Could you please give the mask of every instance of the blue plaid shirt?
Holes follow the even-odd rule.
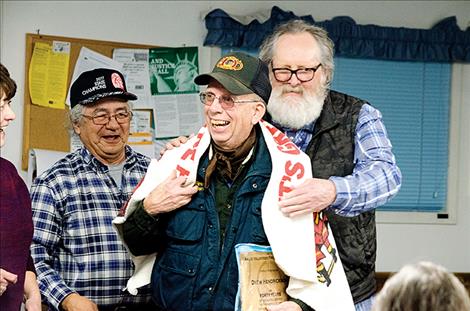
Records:
[[[355,134],[355,148],[354,161],[355,165],[352,174],[344,177],[333,176],[329,178],[336,186],[336,200],[330,207],[338,214],[344,216],[354,216],[382,205],[395,196],[400,188],[401,184],[401,173],[396,163],[392,150],[392,146],[383,123],[380,111],[365,103],[360,111]],[[296,131],[291,129],[280,127],[285,133],[301,150],[305,152],[312,138],[315,124],[313,122]]]
[[[35,180],[31,190],[34,227],[34,235],[31,250],[37,271],[40,290],[49,305],[58,310],[59,305],[66,296],[74,292],[87,297],[100,306],[116,305],[122,301],[137,303],[144,303],[150,300],[149,290],[134,297],[127,295],[123,298],[122,290],[133,271],[133,265],[127,252],[112,226],[112,221],[146,172],[149,162],[148,158],[135,152],[127,145],[126,150],[126,161],[123,168],[121,189],[120,190],[110,175],[107,167],[101,163],[86,149],[82,148],[66,156]]]

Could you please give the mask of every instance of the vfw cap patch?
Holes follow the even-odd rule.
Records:
[[[243,69],[243,63],[241,60],[234,56],[225,56],[227,57],[223,57],[217,64],[216,67],[226,70],[231,70],[238,71]]]

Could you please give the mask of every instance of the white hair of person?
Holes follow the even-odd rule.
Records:
[[[468,293],[464,286],[457,277],[441,266],[430,262],[423,261],[413,264],[406,265],[385,282],[384,286],[376,297],[372,310],[373,311],[470,311],[470,298]]]
[[[324,82],[325,83],[324,87],[328,89],[333,78],[334,68],[334,43],[329,37],[327,32],[323,28],[310,24],[305,21],[298,19],[293,19],[276,27],[273,33],[265,39],[260,47],[259,57],[264,61],[271,66],[276,46],[276,44],[281,36],[288,34],[297,34],[307,32],[311,34],[318,44],[321,54],[321,58],[320,62],[325,73],[326,78]]]

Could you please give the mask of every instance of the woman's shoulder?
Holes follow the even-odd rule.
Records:
[[[5,159],[0,157],[0,165],[2,174],[10,174],[14,173],[16,176],[17,172],[16,167],[9,161]]]

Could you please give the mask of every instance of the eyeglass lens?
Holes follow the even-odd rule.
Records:
[[[235,102],[233,98],[231,96],[227,95],[222,95],[218,97],[214,94],[209,92],[201,92],[200,95],[200,99],[202,103],[209,106],[217,99],[222,107],[223,109],[231,108],[233,107]]]
[[[128,111],[123,111],[112,115],[106,114],[97,114],[92,116],[92,119],[94,123],[98,125],[102,125],[106,124],[111,121],[112,118],[115,118],[116,122],[120,124],[122,124],[128,122],[130,117],[131,117],[132,113]]]
[[[306,82],[311,81],[314,77],[316,71],[321,65],[320,63],[318,66],[310,68],[301,68],[294,70],[292,70],[288,68],[273,68],[272,70],[277,81],[281,82],[285,82],[289,81],[292,77],[292,75],[295,75],[298,80],[302,82]]]

